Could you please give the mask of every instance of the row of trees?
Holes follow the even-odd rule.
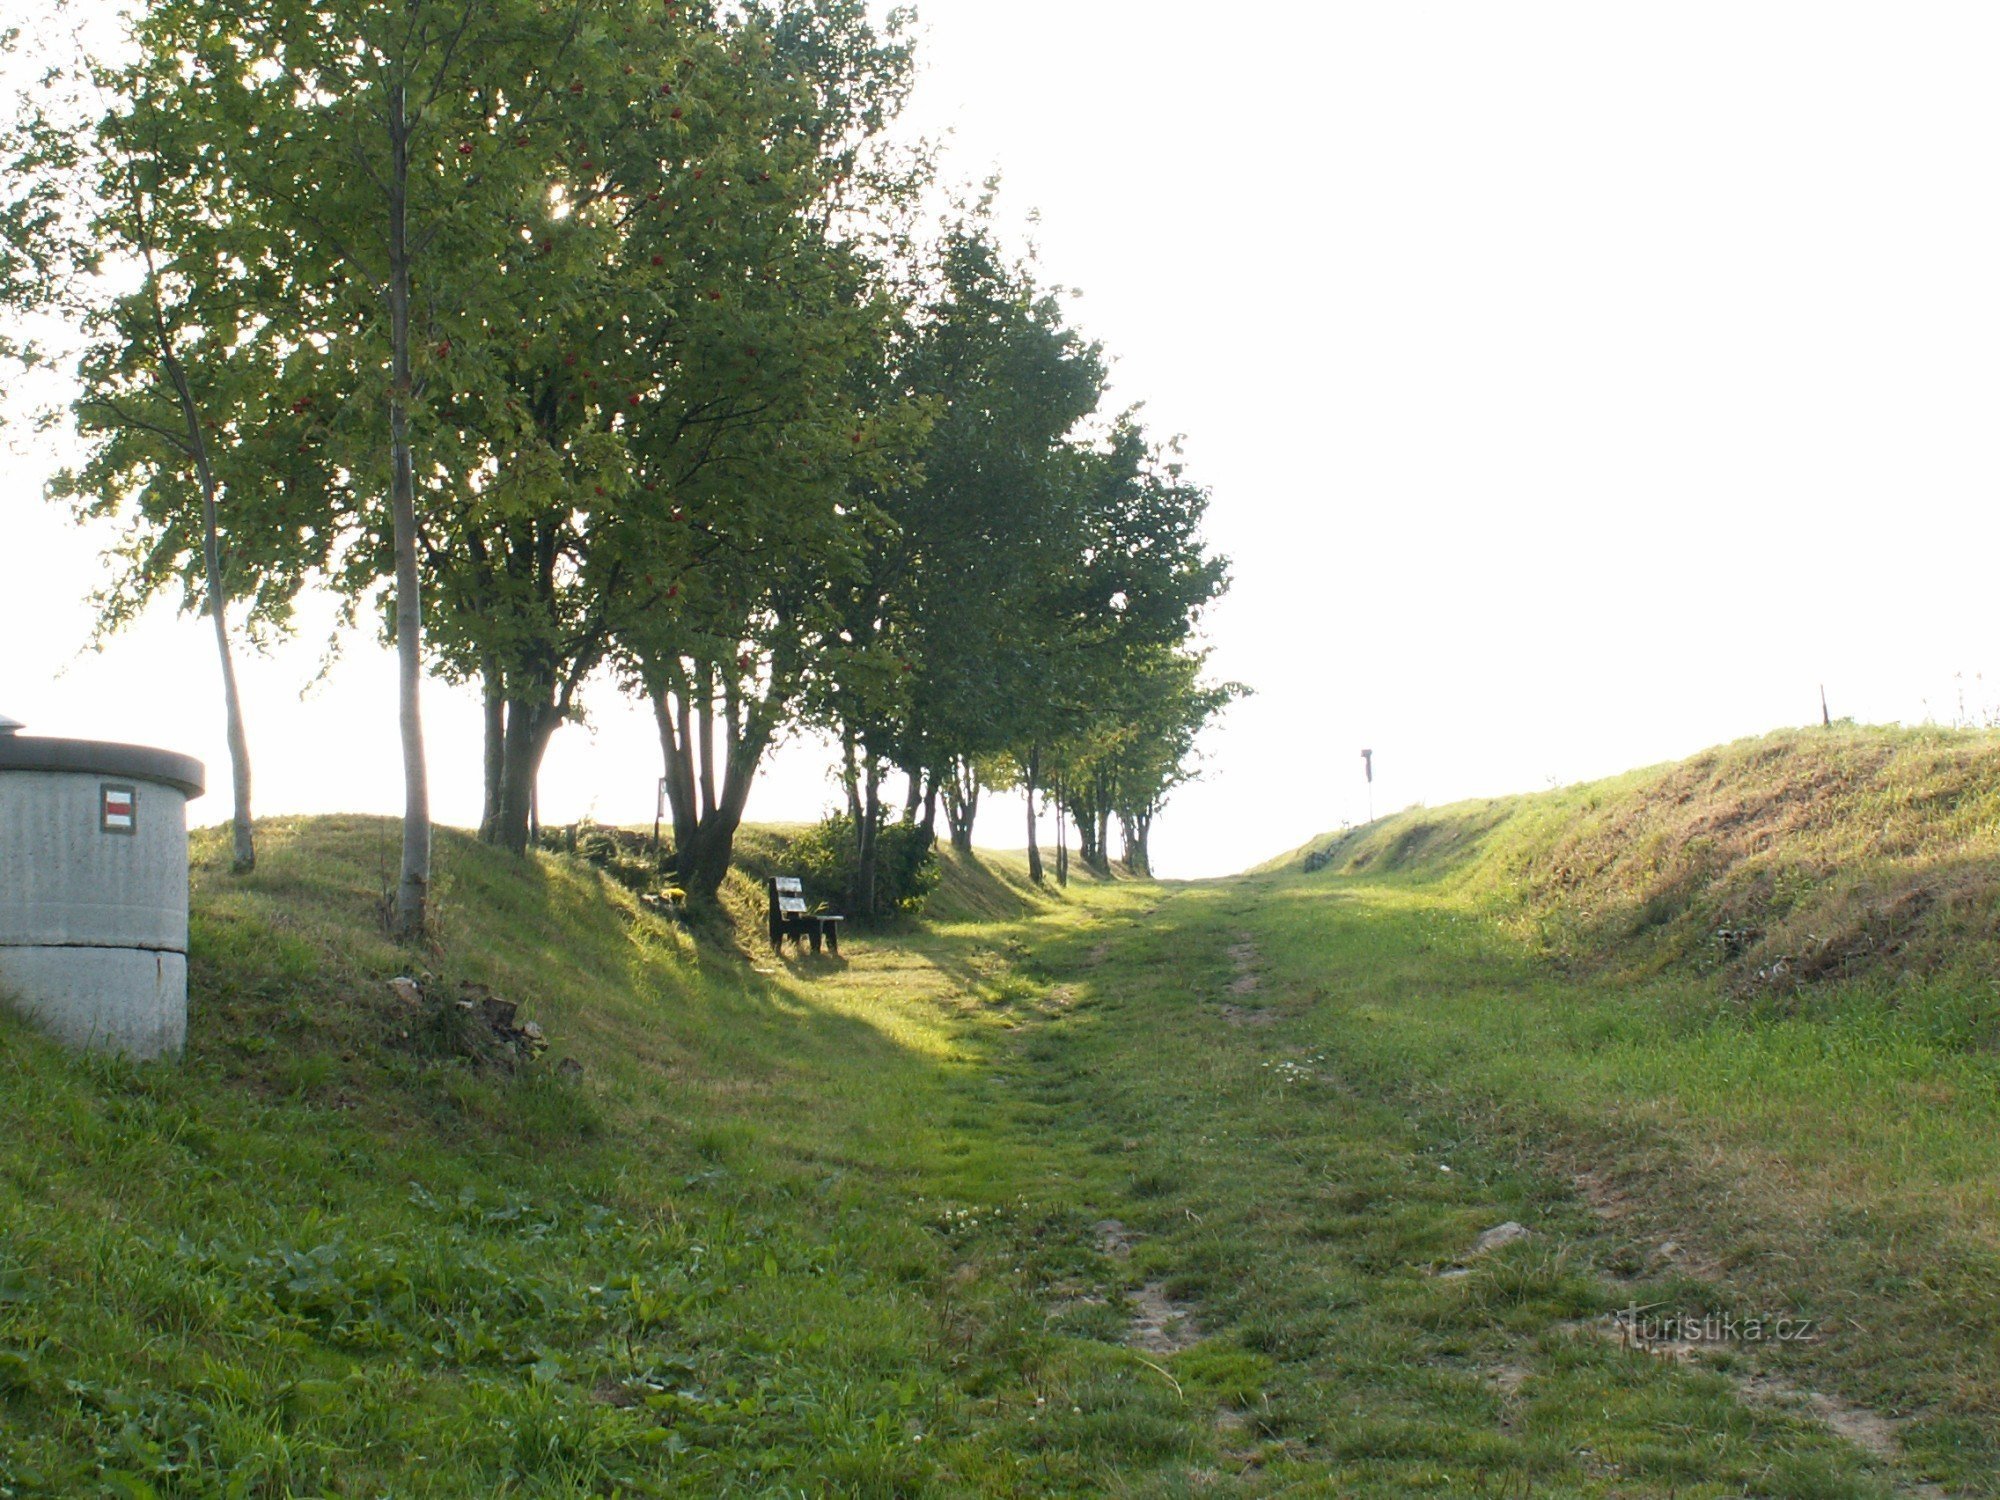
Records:
[[[981,789],[1018,783],[1037,796],[1075,814],[1081,858],[1101,864],[1112,818],[1141,868],[1153,814],[1190,765],[1194,736],[1235,690],[1204,685],[1191,631],[1226,579],[1197,533],[1206,499],[1130,414],[1106,413],[1104,357],[1065,322],[1060,299],[998,244],[988,195],[923,230],[929,167],[886,135],[911,81],[907,16],[872,22],[863,0],[398,0],[146,0],[115,62],[58,59],[22,100],[6,144],[0,298],[84,332],[68,416],[89,446],[57,492],[84,513],[125,523],[102,618],[116,629],[164,593],[211,620],[224,674],[238,867],[254,864],[248,736],[230,662],[234,636],[281,632],[304,589],[337,590],[352,621],[377,614],[398,652],[406,805],[395,923],[407,935],[426,925],[430,824],[420,688],[427,673],[479,686],[485,705],[483,838],[525,849],[536,778],[550,740],[605,683],[645,696],[657,717],[681,883],[699,897],[719,886],[757,767],[783,733],[818,728],[837,742],[865,898],[892,774],[903,780],[903,817],[967,843]]]

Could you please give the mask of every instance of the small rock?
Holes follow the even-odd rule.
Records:
[[[565,1057],[557,1064],[556,1071],[559,1077],[572,1081],[580,1081],[584,1073],[584,1066],[576,1058]]]
[[[1474,1253],[1484,1254],[1531,1236],[1532,1232],[1516,1221],[1507,1221],[1482,1233],[1475,1242]]]
[[[388,981],[388,988],[404,1004],[414,1008],[421,1004],[422,995],[421,986],[416,979],[406,976],[398,976]]]

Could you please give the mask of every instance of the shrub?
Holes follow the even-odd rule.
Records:
[[[670,853],[655,849],[649,836],[642,832],[585,822],[541,831],[541,847],[548,851],[578,855],[620,885],[640,894],[653,894],[666,885],[674,862]]]
[[[837,899],[841,913],[855,920],[878,920],[900,912],[916,913],[942,876],[933,840],[919,824],[903,822],[887,824],[878,833],[875,897],[871,907],[858,900],[858,847],[853,819],[845,814],[831,815],[791,843],[787,861],[800,872],[811,896]]]

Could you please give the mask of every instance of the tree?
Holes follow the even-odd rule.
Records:
[[[1207,654],[1177,646],[1148,648],[1133,656],[1097,735],[1072,776],[1070,810],[1078,824],[1087,860],[1100,872],[1109,873],[1108,823],[1115,815],[1120,825],[1126,869],[1137,876],[1151,874],[1150,835],[1153,823],[1173,790],[1199,774],[1197,747],[1200,735],[1228,705],[1249,692],[1237,683],[1209,683],[1201,677]]]
[[[1102,418],[1103,355],[1066,323],[1059,295],[999,249],[987,200],[959,212],[925,258],[907,228],[927,166],[881,143],[910,82],[903,13],[874,24],[864,0],[646,6],[637,0],[150,0],[135,23],[132,66],[95,75],[115,101],[79,153],[60,130],[30,119],[0,212],[0,293],[17,307],[65,266],[123,248],[136,285],[96,306],[78,420],[94,447],[65,488],[84,507],[136,520],[103,607],[114,624],[170,588],[212,615],[237,730],[227,619],[234,598],[251,632],[282,623],[300,587],[326,577],[353,616],[378,603],[397,652],[406,809],[394,926],[406,938],[425,930],[430,836],[420,688],[425,669],[482,686],[486,704],[484,837],[524,850],[543,752],[601,667],[613,666],[655,705],[682,884],[699,897],[719,887],[757,766],[778,736],[809,723],[837,735],[864,905],[891,771],[905,774],[904,816],[928,844],[938,801],[965,844],[981,787],[1018,775],[1032,809],[1047,790],[1078,813],[1083,857],[1099,866],[1130,728],[1117,705],[1147,653],[1179,649],[1224,575],[1197,535],[1205,498],[1127,417]],[[87,177],[94,221],[65,212],[62,172]],[[239,828],[247,840],[249,772],[241,752]]]
[[[89,450],[85,462],[56,476],[52,490],[89,517],[133,517],[140,523],[124,572],[98,596],[102,632],[127,624],[157,593],[178,587],[183,608],[210,617],[220,668],[232,781],[233,868],[240,874],[255,866],[251,762],[227,616],[238,585],[250,594],[247,628],[281,624],[321,552],[295,534],[327,476],[310,474],[290,454],[286,415],[270,401],[289,325],[253,309],[286,307],[288,299],[267,258],[232,259],[217,233],[250,206],[219,191],[201,167],[201,131],[179,106],[181,55],[146,52],[124,65],[91,65],[72,35],[15,110],[5,141],[5,251],[0,253],[0,306],[68,321],[87,341],[71,370],[80,388],[71,411]]]
[[[1050,546],[1030,608],[1042,634],[1043,648],[1034,710],[1025,717],[1014,755],[1030,791],[1045,779],[1054,783],[1057,806],[1081,796],[1091,810],[1083,822],[1085,856],[1102,867],[1106,813],[1091,766],[1092,756],[1117,739],[1117,705],[1133,674],[1151,653],[1176,647],[1189,638],[1204,607],[1227,586],[1227,563],[1207,553],[1199,532],[1208,496],[1185,480],[1176,460],[1150,446],[1133,412],[1118,418],[1102,445],[1071,448],[1065,502],[1043,535]],[[1039,868],[1030,807],[1031,875]]]
[[[885,761],[908,776],[907,815],[929,818],[942,792],[955,840],[968,847],[978,784],[972,766],[994,764],[1034,710],[1038,673],[1048,657],[1037,599],[1047,569],[1061,561],[1067,437],[1098,405],[1104,377],[1099,351],[1066,325],[1058,298],[1036,285],[1031,268],[1008,261],[992,228],[990,194],[958,213],[910,276],[919,289],[909,328],[896,347],[889,382],[933,421],[912,469],[869,497],[886,523],[870,533],[839,610],[839,632],[854,683],[821,706],[842,742],[857,836],[865,840],[881,820],[876,798]]]
[[[358,0],[154,0],[135,25],[139,75],[169,80],[134,116],[187,146],[188,214],[207,202],[228,206],[200,220],[217,278],[234,289],[236,327],[275,330],[296,416],[307,417],[306,454],[334,476],[345,509],[310,540],[332,551],[335,532],[344,538],[333,576],[369,596],[384,579],[399,665],[398,712],[404,760],[405,819],[393,925],[406,938],[426,928],[431,826],[421,713],[424,613],[422,501],[463,483],[474,442],[436,419],[454,336],[513,325],[512,283],[496,273],[512,249],[521,206],[546,195],[552,165],[537,135],[585,54],[616,47],[605,25],[613,0],[580,0],[555,8],[530,0],[411,0],[389,7]],[[154,215],[163,241],[180,236]]]
[[[697,514],[712,472],[753,462],[754,431],[789,419],[798,384],[825,373],[822,350],[840,341],[827,324],[851,312],[812,305],[812,288],[826,281],[825,248],[808,219],[822,189],[809,133],[784,126],[803,92],[759,30],[735,25],[628,29],[612,70],[563,103],[564,162],[548,193],[523,224],[517,256],[502,271],[516,281],[516,323],[461,351],[498,377],[490,389],[474,382],[450,402],[451,424],[481,434],[484,458],[438,513],[427,560],[441,607],[433,630],[447,672],[484,679],[488,705],[486,837],[516,851],[525,847],[531,792],[549,737],[578,710],[579,689],[624,633],[640,638],[680,614],[692,572],[734,566]]]
[[[1044,874],[1035,829],[1036,798],[1052,791],[1058,806],[1089,790],[1094,810],[1084,823],[1083,857],[1103,868],[1109,788],[1085,769],[1117,726],[1105,713],[1136,653],[1181,642],[1225,580],[1225,564],[1206,555],[1198,532],[1207,497],[1146,441],[1135,414],[1100,421],[1105,375],[1100,351],[1069,327],[1058,296],[1038,284],[1032,266],[1009,261],[992,231],[990,194],[959,213],[914,277],[922,292],[888,378],[935,417],[915,471],[869,498],[885,521],[869,532],[836,612],[843,671],[827,684],[815,708],[842,745],[842,769],[864,882],[871,868],[867,847],[881,825],[880,787],[885,760],[907,774],[906,818],[943,800],[956,843],[967,848],[980,787],[1001,763],[1027,799],[1030,875]],[[1058,878],[1066,874],[1067,844],[1058,848]]]
[[[766,134],[793,142],[794,159],[769,170],[786,191],[778,210],[743,224],[744,243],[704,241],[698,255],[704,277],[679,344],[674,419],[645,422],[630,437],[639,480],[673,501],[633,536],[633,552],[671,588],[672,598],[622,621],[618,646],[629,677],[654,706],[674,827],[678,879],[694,898],[709,899],[720,886],[755,773],[766,751],[847,666],[835,604],[878,517],[871,498],[904,466],[925,414],[879,380],[897,311],[872,245],[882,204],[913,194],[917,183],[870,153],[906,88],[909,57],[896,16],[880,31],[851,0],[826,0],[776,11],[752,6],[749,36],[763,42],[770,72],[799,85]],[[705,230],[725,229],[706,185],[683,196]],[[723,163],[723,182],[742,179],[744,164]]]
[[[897,464],[915,414],[896,407],[863,418],[834,385],[803,381],[789,420],[745,431],[730,463],[713,465],[682,489],[685,508],[672,526],[706,561],[677,574],[683,580],[676,607],[636,617],[621,630],[621,645],[631,677],[652,703],[661,738],[679,879],[691,896],[709,899],[720,886],[756,770],[778,735],[797,720],[807,696],[839,666],[830,603],[852,567],[859,537],[871,518],[852,504],[854,468]],[[647,553],[664,567],[673,554],[662,550]]]

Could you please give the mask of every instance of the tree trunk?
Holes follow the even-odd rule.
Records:
[[[1044,870],[1038,844],[1035,803],[1040,761],[1038,746],[1033,749],[1023,770],[1027,812],[1027,847],[1030,878],[1034,884],[1043,884]]]
[[[879,760],[872,752],[864,752],[862,765],[863,777],[862,817],[857,827],[859,841],[855,901],[855,913],[870,919],[877,915],[877,895],[882,811],[880,793],[882,772]]]
[[[1069,868],[1069,855],[1067,835],[1068,820],[1065,807],[1065,780],[1059,776],[1055,788],[1054,803],[1057,810],[1056,827],[1056,870],[1058,887],[1067,888]]]
[[[704,817],[691,844],[691,859],[681,878],[690,898],[713,902],[730,868],[735,834],[740,827],[742,814],[758,763],[769,738],[768,731],[762,731],[754,749],[748,744],[741,745],[728,757],[725,777],[718,804],[712,813]]]
[[[695,840],[700,820],[700,810],[696,800],[694,773],[685,750],[690,738],[690,711],[686,698],[663,689],[652,697],[663,755],[664,783],[672,821],[675,852],[677,862]]]
[[[969,761],[955,757],[945,774],[944,789],[945,810],[952,847],[960,853],[968,855],[972,852],[973,831],[981,790],[977,773]]]
[[[422,614],[413,464],[409,432],[410,406],[414,398],[411,356],[411,270],[408,237],[409,132],[404,83],[398,78],[389,91],[391,161],[387,186],[390,248],[388,295],[392,349],[388,411],[391,471],[391,502],[395,564],[395,636],[398,656],[399,714],[405,786],[401,863],[392,924],[396,936],[407,941],[424,936],[428,925],[428,892],[431,870],[431,823],[421,710]]]
[[[853,831],[855,866],[852,888],[845,893],[850,915],[866,919],[874,916],[881,814],[880,791],[883,770],[874,752],[859,744],[851,726],[842,733],[842,778],[848,805],[848,818]]]
[[[503,778],[506,761],[505,742],[506,707],[503,687],[497,669],[489,665],[482,670],[483,715],[483,799],[479,836],[482,841],[494,842],[499,821]]]
[[[705,810],[713,810],[717,805],[715,726],[714,720],[715,682],[714,672],[712,667],[703,669],[700,685],[702,708],[697,717],[700,747],[699,770],[702,805]]]
[[[711,904],[717,897],[731,865],[734,835],[740,825],[738,820],[718,819],[704,822],[689,848],[687,863],[679,878],[690,899]]]
[[[184,366],[177,355],[162,304],[143,194],[135,185],[133,206],[144,258],[158,352],[180,408],[201,494],[202,544],[207,603],[216,643],[225,704],[226,736],[232,770],[232,871],[241,874],[254,870],[255,862],[251,766],[244,718],[227,625],[227,594],[223,573],[219,537],[218,491],[202,422]]]
[[[1074,819],[1077,832],[1077,848],[1079,857],[1086,867],[1097,868],[1101,845],[1093,838],[1096,827],[1096,808],[1088,792],[1080,794],[1072,792],[1066,786],[1063,804],[1069,816]]]
[[[922,805],[921,826],[926,847],[933,847],[936,842],[935,826],[937,817],[939,786],[937,772],[930,772],[925,775]],[[967,836],[969,843],[970,832],[968,828]]]
[[[245,724],[226,621],[226,602],[219,543],[216,487],[196,409],[178,360],[168,359],[193,441],[202,499],[203,550],[209,610],[217,649],[225,704],[226,734],[232,769],[232,871],[239,874],[251,872],[256,864],[252,809],[252,776]]]
[[[214,593],[212,611],[225,700],[226,734],[232,769],[232,870],[239,875],[254,870],[256,862],[252,807],[252,776],[246,727],[226,627],[223,596]],[[211,502],[205,501],[204,510],[210,517],[205,524],[209,539],[205,549],[212,555],[217,552]],[[219,579],[220,563],[213,560],[206,563],[212,577]]]
[[[1149,812],[1129,817],[1120,815],[1120,823],[1124,852],[1124,862],[1130,874],[1140,877],[1150,877],[1151,871],[1148,845],[1151,817]]]
[[[851,727],[842,727],[842,742],[841,782],[847,805],[847,815],[858,831],[862,816],[860,785],[859,752],[857,741]]]
[[[669,803],[675,825],[675,876],[692,901],[713,901],[728,873],[736,834],[757,767],[771,740],[775,721],[769,704],[744,705],[731,696],[724,704],[722,776],[717,786],[715,757],[718,741],[712,674],[678,665],[658,672],[664,683],[653,695],[656,722],[659,728]],[[709,684],[698,704],[690,684],[698,680]]]
[[[507,701],[503,764],[493,832],[488,841],[517,854],[525,853],[535,832],[535,794],[539,768],[561,719],[555,706],[516,699]]]
[[[1111,859],[1109,849],[1109,832],[1112,813],[1113,789],[1108,778],[1101,775],[1096,778],[1096,815],[1095,838],[1096,866],[1099,873],[1107,877],[1111,874]]]

